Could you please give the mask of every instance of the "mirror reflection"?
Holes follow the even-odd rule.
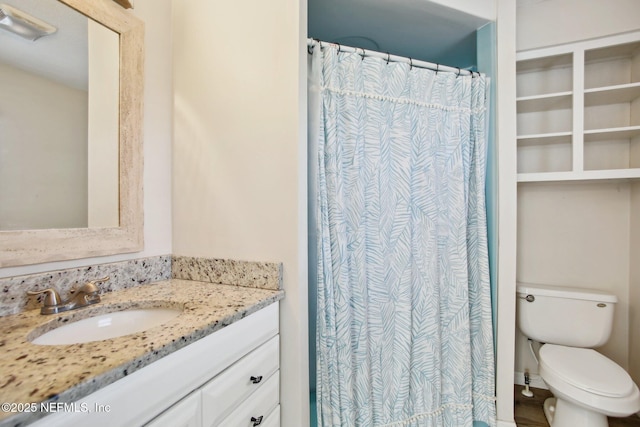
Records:
[[[0,230],[114,227],[119,226],[119,35],[56,0],[1,0],[0,9],[4,6],[10,19],[0,19],[0,81],[4,82],[0,101]],[[19,27],[22,16],[44,28],[55,27],[54,31],[33,40],[17,33],[29,30]]]

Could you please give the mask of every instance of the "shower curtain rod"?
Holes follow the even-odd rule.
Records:
[[[477,75],[479,76],[483,74],[465,69],[438,64],[395,55],[392,54],[379,52],[362,48],[345,46],[337,43],[331,43],[311,38],[307,38],[307,42],[308,52],[311,53],[315,45],[318,44],[322,47],[324,45],[329,45],[338,46],[339,51],[352,53],[355,52],[364,57],[366,56],[380,58],[385,60],[388,62],[401,62],[409,64],[414,67],[429,69],[438,72],[452,72],[459,75],[472,76]]]

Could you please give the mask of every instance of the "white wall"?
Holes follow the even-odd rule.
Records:
[[[0,277],[6,277],[87,265],[125,260],[171,253],[171,150],[172,116],[171,47],[171,0],[136,0],[133,13],[145,22],[145,40],[144,149],[144,228],[145,248],[142,252],[112,256],[0,269]]]
[[[518,51],[588,39],[640,29],[640,1],[633,0],[517,0],[517,47]]]
[[[629,341],[630,350],[629,355],[630,363],[629,370],[636,384],[640,384],[640,182],[634,182],[631,186],[631,211],[630,238],[631,242],[630,251],[630,290],[629,294],[630,310],[630,320]],[[631,142],[630,159],[630,166],[635,167],[640,167],[640,136],[636,136]],[[637,123],[640,119],[640,100],[636,99],[632,104],[631,109],[631,118],[632,122]],[[640,78],[640,55],[636,55],[635,61],[632,69],[638,74],[631,77],[636,79]]]
[[[630,186],[630,253],[629,312],[630,321],[629,328],[629,371],[636,384],[640,384],[640,182],[633,182]],[[632,146],[630,156],[632,166],[640,166],[640,137],[637,137],[632,140]],[[640,108],[636,107],[635,114],[640,114]]]
[[[87,92],[67,86],[11,66],[0,64],[0,81],[4,83],[0,100],[0,128],[2,132],[0,152],[0,229],[9,230],[83,227],[87,225],[87,148],[86,144],[87,126]]]
[[[629,337],[629,371],[636,384],[640,384],[640,183],[635,182],[631,186],[631,201],[630,264],[630,279],[629,302],[630,314]]]
[[[213,257],[255,261],[283,262],[286,297],[281,303],[281,405],[283,426],[306,426],[309,418],[306,244],[306,42],[306,3],[292,0],[217,2],[202,0],[174,0],[174,94],[173,248],[176,255]]]
[[[516,242],[516,212],[517,196],[516,169],[517,157],[515,141],[516,137],[516,69],[515,65],[516,47],[516,4],[511,0],[497,0],[497,56],[498,60],[496,84],[497,94],[497,123],[498,183],[498,282],[497,321],[496,386],[498,427],[514,427],[513,384],[515,321]]]

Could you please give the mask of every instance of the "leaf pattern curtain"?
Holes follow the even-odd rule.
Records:
[[[319,104],[315,158],[316,187],[311,193],[317,200],[316,223],[318,260],[317,377],[318,422],[320,426],[404,427],[471,426],[475,420],[495,426],[494,358],[484,193],[486,136],[485,129],[485,77],[458,76],[454,73],[436,72],[353,53],[339,52],[336,47],[315,45],[310,69],[316,69]]]

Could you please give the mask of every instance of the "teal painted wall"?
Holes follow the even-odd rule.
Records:
[[[497,153],[495,140],[496,122],[496,107],[495,103],[497,79],[497,54],[496,23],[488,23],[477,31],[477,69],[491,78],[489,97],[488,132],[487,157],[486,186],[485,192],[486,200],[490,275],[494,336],[494,349],[496,344],[497,330],[497,274],[498,260],[497,256],[498,204],[498,172]],[[484,422],[474,422],[474,427],[488,427]]]
[[[496,23],[488,23],[477,31],[477,58],[478,70],[490,77],[491,81],[489,94],[488,135],[488,143],[486,181],[486,200],[490,273],[494,334],[497,338],[497,278],[498,258],[497,254],[498,246],[498,168],[496,144],[496,105],[497,67],[497,52]],[[496,341],[494,337],[494,347]]]

